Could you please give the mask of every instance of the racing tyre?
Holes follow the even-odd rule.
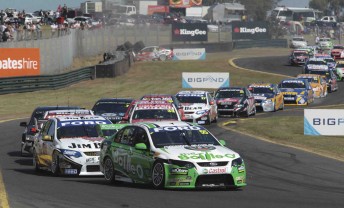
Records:
[[[273,112],[274,112],[278,111],[276,109],[276,102],[274,102],[273,108]]]
[[[152,172],[152,184],[154,188],[158,189],[162,189],[164,187],[165,179],[165,173],[164,166],[162,162],[159,161],[154,164]]]
[[[213,123],[217,123],[218,118],[218,114],[217,114],[214,119],[213,122]]]
[[[107,157],[104,162],[104,177],[107,182],[111,184],[115,183],[115,172],[112,160],[108,157]]]
[[[279,109],[280,110],[284,110],[284,100],[282,104]]]
[[[162,61],[166,61],[167,58],[165,54],[161,54],[159,57],[159,60]]]
[[[256,115],[256,107],[254,107],[254,110],[252,115]]]
[[[37,160],[38,161],[37,155],[34,149],[33,151],[33,163],[34,169],[36,172],[40,172],[41,168],[40,170]]]
[[[59,161],[59,153],[56,151],[54,151],[52,157],[51,167],[51,171],[54,176],[58,176],[60,174]]]

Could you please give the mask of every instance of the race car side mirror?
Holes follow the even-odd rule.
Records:
[[[27,127],[27,123],[25,122],[20,122],[20,126],[25,127]]]
[[[140,150],[147,150],[147,147],[145,143],[138,143],[135,145],[135,149]]]
[[[42,140],[45,141],[52,141],[52,136],[48,135],[45,135]]]
[[[226,144],[225,140],[219,140],[220,144],[224,146],[226,145]]]

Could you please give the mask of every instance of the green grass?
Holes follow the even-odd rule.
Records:
[[[267,139],[278,143],[290,145],[305,149],[317,153],[326,155],[337,158],[343,160],[344,158],[344,137],[326,136],[312,136],[304,135],[304,116],[274,116],[270,117],[263,118],[257,117],[253,117],[249,119],[241,119],[237,120],[237,124],[229,127],[241,131],[258,136],[263,137]]]

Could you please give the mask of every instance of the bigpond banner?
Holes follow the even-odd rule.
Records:
[[[190,48],[186,49],[174,49],[173,52],[173,60],[205,60],[206,58],[206,53],[205,48]]]
[[[182,75],[182,87],[185,88],[212,88],[216,89],[220,87],[229,87],[229,73],[223,72],[214,73],[210,72],[199,73],[197,72],[183,72]]]
[[[305,109],[304,112],[304,134],[307,135],[317,135],[338,136],[343,136],[344,134],[344,109]]]
[[[0,78],[4,77],[23,76],[29,76],[40,75],[40,53],[39,48],[0,48]]]

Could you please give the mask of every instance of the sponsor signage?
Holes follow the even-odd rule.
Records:
[[[201,6],[202,4],[202,0],[169,0],[169,5],[172,7],[179,7],[184,8],[194,6]]]
[[[195,72],[183,72],[182,75],[182,87],[185,88],[212,88],[216,89],[222,87],[229,87],[230,83],[229,82],[229,73],[223,72],[214,73],[210,72],[201,73]]]
[[[174,49],[173,52],[173,60],[204,60],[206,59],[206,55],[205,48],[191,48],[187,49]]]
[[[148,5],[148,15],[153,15],[155,13],[169,13],[169,8],[168,6],[152,5]]]
[[[28,76],[40,75],[40,53],[39,48],[0,48],[0,77]]]
[[[208,41],[208,37],[207,24],[205,23],[173,23],[172,26],[172,41]]]
[[[307,135],[317,135],[338,136],[343,136],[344,134],[344,109],[305,109],[304,112],[304,134]]]
[[[232,38],[233,40],[246,39],[256,40],[263,39],[269,39],[269,30],[267,22],[259,21],[261,22],[249,22],[233,21],[232,24]]]

